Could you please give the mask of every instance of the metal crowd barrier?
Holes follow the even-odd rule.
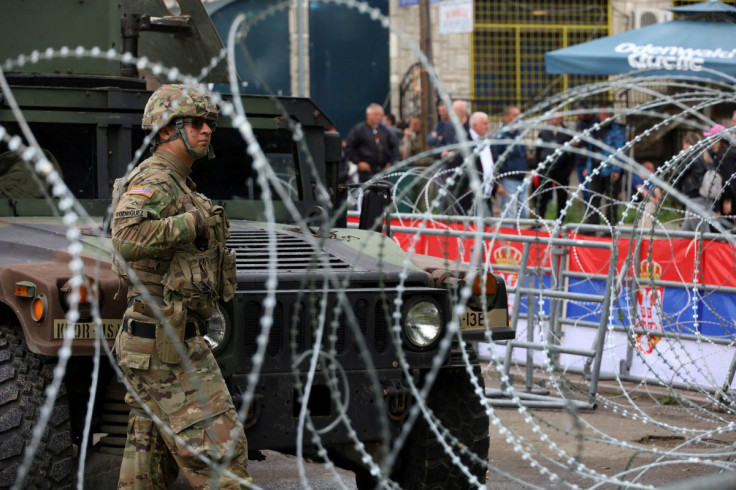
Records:
[[[610,246],[612,242],[567,238],[568,232],[574,230],[590,234],[611,228],[598,225],[569,224],[559,227],[555,236],[543,237],[502,233],[422,228],[421,235],[515,242],[523,244],[520,266],[494,264],[493,271],[515,271],[520,279],[516,286],[507,286],[507,293],[515,293],[510,325],[516,326],[521,318],[527,321],[526,338],[499,342],[506,347],[503,370],[510,377],[514,349],[527,349],[524,389],[514,390],[515,394],[525,406],[543,408],[595,408],[600,379],[616,378],[625,381],[662,383],[657,379],[629,374],[634,352],[633,342],[627,342],[626,360],[621,360],[620,373],[601,373],[601,365],[607,331],[624,332],[630,336],[635,334],[652,335],[652,331],[635,327],[609,326],[608,322],[612,299],[618,292],[615,287],[618,248]],[[535,389],[533,377],[535,366],[533,356],[534,350],[548,352],[553,363],[562,353],[587,358],[584,369],[567,368],[566,372],[581,373],[589,384],[586,401],[550,396],[547,389]],[[612,251],[606,274],[591,274],[568,271],[570,247],[606,249]],[[650,229],[645,230],[623,227],[617,230],[620,237],[631,236],[645,239],[654,238],[684,238],[710,240],[723,240],[728,238],[716,233],[683,232],[678,230]],[[395,220],[427,220],[449,223],[480,224],[477,218],[469,217],[398,213],[389,215],[393,222],[388,230],[391,235],[398,233],[414,234],[418,229],[411,226],[398,226]],[[564,325],[573,325],[597,329],[591,348],[584,349],[561,345],[559,341],[563,337]],[[601,303],[600,322],[573,320],[563,315],[565,301]],[[605,279],[605,294],[584,294],[567,291],[568,278]],[[736,294],[736,288],[695,283],[683,283],[651,278],[646,280],[646,284],[655,287],[682,288],[724,292]],[[736,349],[726,377],[720,387],[673,382],[669,386],[679,389],[700,390],[706,392],[727,392],[736,372]],[[554,222],[537,220],[501,220],[497,218],[484,218],[482,222],[485,226],[553,229]],[[553,267],[528,267],[530,246],[540,243],[552,248],[553,255],[560,260],[550,260]],[[510,390],[489,389],[485,391],[494,406],[516,406],[517,402],[510,399]],[[686,340],[703,340],[706,335],[656,330],[656,336]],[[546,341],[534,341],[534,333],[539,318],[548,322]],[[539,296],[550,299],[549,314],[538,316],[535,307]],[[734,346],[734,339],[707,336],[708,342],[726,346]],[[540,277],[549,273],[553,279],[551,288],[543,287]],[[519,313],[523,295],[527,298],[527,315]],[[631,283],[634,279],[626,277],[618,279],[622,285]],[[528,278],[534,285],[525,284]],[[639,252],[640,241],[635,252]],[[355,212],[348,215],[355,218]]]

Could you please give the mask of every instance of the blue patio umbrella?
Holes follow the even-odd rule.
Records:
[[[637,75],[694,75],[714,79],[734,81],[727,77],[736,77],[736,23],[694,20],[698,14],[717,11],[723,13],[736,12],[734,7],[712,0],[694,5],[687,6],[685,12],[681,7],[670,9],[679,13],[688,13],[688,18],[652,25],[546,53],[545,62],[547,72],[553,74],[608,75],[631,73]],[[714,74],[711,69],[726,75]]]
[[[718,0],[709,0],[703,2],[676,7],[669,8],[670,11],[680,14],[697,14],[708,13],[729,14],[733,15],[736,14],[736,7],[734,7]]]

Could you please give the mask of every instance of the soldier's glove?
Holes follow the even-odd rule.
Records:
[[[185,195],[182,201],[185,211],[192,214],[195,219],[195,227],[196,235],[199,236],[205,234],[206,230],[206,224],[205,217],[201,210],[195,207],[191,200],[190,196]]]
[[[197,236],[206,236],[206,224],[205,219],[203,213],[198,209],[188,212],[195,217],[195,221],[196,223],[195,228]]]

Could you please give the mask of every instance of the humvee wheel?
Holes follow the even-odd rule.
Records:
[[[447,430],[463,444],[464,448],[474,453],[477,458],[471,458],[454,447],[453,451],[460,456],[462,462],[478,480],[485,487],[489,445],[489,419],[484,410],[464,369],[441,371],[430,393],[428,400],[429,407]],[[391,473],[391,478],[400,488],[410,490],[458,490],[472,488],[467,477],[459,467],[455,466],[424,418],[420,414],[402,450],[398,467]],[[373,489],[379,481],[370,476],[366,470],[356,472],[356,483],[359,489]],[[478,368],[475,369],[483,388],[484,385]]]
[[[45,388],[53,377],[53,364],[44,363],[43,358],[31,352],[27,347],[19,328],[4,327],[0,328],[0,488],[10,487],[15,482],[17,470],[23,461],[26,446],[32,440],[32,432],[45,398]],[[51,416],[22,488],[45,489],[71,488],[73,481],[73,449],[68,401],[62,386]]]

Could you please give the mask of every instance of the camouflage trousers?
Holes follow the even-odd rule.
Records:
[[[214,357],[203,338],[198,336],[185,340],[191,365],[188,370],[186,364],[164,364],[158,357],[155,340],[133,336],[121,329],[116,340],[115,349],[119,364],[127,379],[144,404],[172,430],[185,444],[158,427],[142,410],[130,393],[126,394],[126,402],[134,408],[129,417],[127,438],[118,485],[118,489],[164,489],[176,480],[179,468],[194,489],[234,489],[245,488],[232,478],[219,474],[197,456],[204,456],[219,466],[230,455],[228,471],[246,481],[252,481],[247,470],[247,443],[242,425],[238,419],[233,403]]]

